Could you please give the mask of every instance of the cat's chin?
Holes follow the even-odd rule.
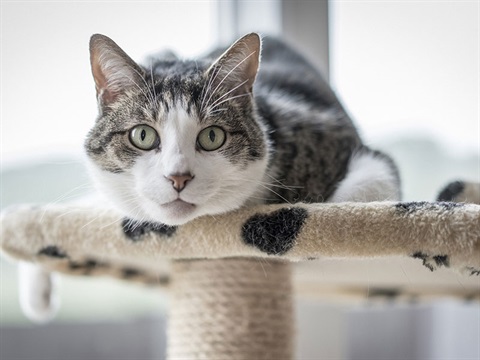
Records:
[[[194,204],[192,204],[179,199],[165,204],[160,205],[158,215],[157,214],[153,214],[158,222],[168,225],[181,225],[187,223],[199,215],[196,214],[197,206]]]
[[[194,212],[196,208],[196,205],[189,203],[179,199],[176,200],[162,205],[161,206],[162,210],[170,214],[175,218],[177,217],[181,218]]]

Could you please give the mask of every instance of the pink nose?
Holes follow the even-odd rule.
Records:
[[[186,186],[188,181],[189,182],[190,181],[195,177],[189,173],[185,173],[187,174],[173,174],[168,176],[164,176],[172,183],[172,185],[177,192],[181,192]]]

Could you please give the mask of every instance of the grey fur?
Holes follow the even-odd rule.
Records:
[[[334,191],[338,183],[345,177],[349,160],[356,151],[369,151],[362,143],[354,125],[337,98],[321,75],[300,55],[281,41],[268,37],[263,40],[262,62],[253,90],[253,96],[241,96],[223,103],[220,110],[208,112],[204,108],[209,83],[217,81],[213,78],[219,70],[214,68],[207,72],[213,61],[224,49],[217,50],[206,56],[195,61],[179,60],[172,56],[163,59],[150,57],[148,66],[140,66],[140,76],[133,87],[126,89],[113,103],[105,104],[99,101],[100,113],[95,125],[88,135],[85,144],[86,152],[102,169],[113,172],[124,172],[131,168],[142,151],[131,145],[128,140],[129,129],[138,124],[152,124],[173,109],[176,102],[180,101],[187,112],[202,122],[209,120],[226,130],[231,138],[228,144],[219,150],[234,165],[241,166],[266,156],[269,160],[268,171],[273,183],[283,184],[268,196],[267,202],[318,202],[325,201]],[[226,96],[233,90],[226,84],[221,84],[209,103]],[[396,171],[393,163],[385,156],[385,161]],[[265,130],[270,141],[265,143]]]

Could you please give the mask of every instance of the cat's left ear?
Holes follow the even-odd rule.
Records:
[[[261,48],[261,37],[256,33],[250,33],[239,39],[214,62],[207,71],[208,76],[212,77],[212,86],[214,89],[218,86],[223,86],[227,89],[231,90],[233,95],[236,93],[252,92],[252,88],[259,68]]]
[[[108,105],[116,100],[118,96],[125,92],[128,89],[132,87],[138,87],[143,81],[141,77],[142,71],[140,67],[112,40],[106,36],[98,34],[94,34],[90,40],[90,56],[92,72],[95,82],[98,100],[101,105]]]

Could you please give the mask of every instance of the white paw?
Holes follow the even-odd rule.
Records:
[[[54,317],[58,310],[59,306],[59,299],[55,292],[56,284],[58,280],[54,274],[48,272],[35,264],[24,262],[19,262],[19,295],[21,308],[27,318],[36,323],[44,323],[49,321]]]

